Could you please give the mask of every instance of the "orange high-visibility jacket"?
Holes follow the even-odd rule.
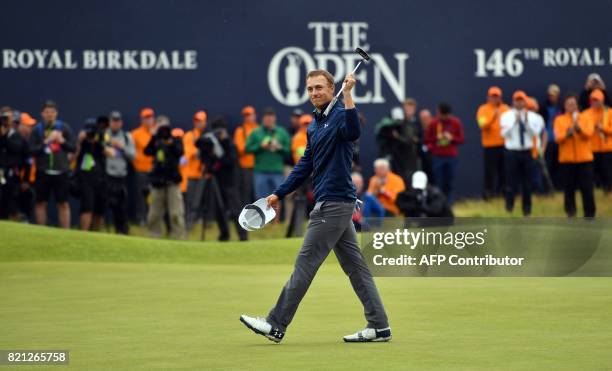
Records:
[[[592,107],[587,109],[583,112],[593,124],[594,130],[591,140],[591,148],[594,153],[603,152],[612,152],[612,110],[607,107],[596,109]],[[601,126],[601,131],[597,128]]]
[[[294,162],[296,164],[303,155],[307,145],[307,126],[303,126],[295,133],[292,139],[291,146],[291,150]]]
[[[574,131],[573,135],[567,136],[568,129],[574,125],[573,119],[571,113],[566,113],[555,118],[553,125],[555,136],[555,140],[558,144],[558,159],[559,163],[581,163],[593,161],[593,154],[591,148],[591,140],[594,130],[594,125],[586,115],[582,113],[578,115],[578,125],[581,130],[578,132]]]
[[[241,126],[237,127],[234,133],[234,143],[238,152],[238,156],[240,167],[252,169],[255,163],[255,158],[254,154],[250,154],[245,151],[247,139],[253,130],[260,126],[255,122],[244,122]]]
[[[486,148],[504,146],[504,139],[501,133],[500,122],[500,118],[503,113],[509,110],[509,106],[503,103],[498,106],[496,106],[490,103],[485,103],[479,107],[476,117],[479,126],[481,130],[481,138],[482,146]],[[498,111],[496,116],[496,110]]]
[[[144,124],[139,127],[131,131],[132,136],[134,141],[136,151],[135,156],[133,162],[134,169],[138,172],[143,172],[147,173],[152,170],[153,162],[153,157],[144,155],[144,150],[146,146],[147,146],[152,137],[152,136],[148,128]]]
[[[398,194],[405,190],[405,185],[403,179],[399,176],[389,171],[386,177],[384,185],[380,188],[380,193],[376,192],[381,178],[375,175],[370,178],[368,189],[368,193],[375,195],[385,209],[395,215],[399,215],[400,211],[395,202]]]
[[[184,156],[187,162],[184,166],[183,176],[188,178],[195,179],[200,179],[202,176],[203,167],[202,163],[197,154],[198,150],[195,143],[201,134],[200,130],[194,129],[187,132],[183,137],[183,142]]]

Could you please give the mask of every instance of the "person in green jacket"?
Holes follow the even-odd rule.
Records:
[[[255,157],[254,173],[255,179],[255,194],[257,199],[264,197],[274,192],[284,180],[283,171],[284,159],[290,155],[290,139],[287,131],[276,123],[276,115],[273,109],[269,108],[264,111],[262,119],[262,125],[253,131],[248,137],[245,149],[247,153],[253,153]]]

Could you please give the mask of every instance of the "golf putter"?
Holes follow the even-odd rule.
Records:
[[[368,62],[370,60],[370,56],[362,49],[361,48],[357,48],[356,47],[355,52],[360,55],[362,59],[359,62],[355,67],[351,73],[352,74],[354,75],[357,70],[364,61]],[[344,81],[341,88],[332,100],[326,109],[323,114],[324,117],[328,117],[327,116],[335,104],[337,100],[345,86]]]

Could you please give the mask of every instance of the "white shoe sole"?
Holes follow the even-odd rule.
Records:
[[[274,342],[275,343],[280,343],[281,339],[278,339],[257,329],[252,326],[241,316],[240,315],[240,320],[244,325],[255,333],[263,336],[269,340]]]
[[[377,342],[387,342],[391,340],[393,336],[388,336],[390,337],[382,337],[371,339],[351,339],[343,338],[344,342],[351,343],[358,343]]]

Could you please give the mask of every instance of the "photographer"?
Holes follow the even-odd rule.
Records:
[[[23,139],[23,166],[21,166],[19,178],[20,182],[18,199],[19,219],[25,221],[29,222],[33,220],[34,206],[34,187],[36,167],[32,156],[30,152],[29,143],[32,133],[37,121],[27,113],[21,113],[19,121],[18,131]]]
[[[127,189],[128,161],[132,161],[135,156],[135,147],[134,142],[130,133],[123,130],[123,122],[121,113],[117,111],[113,111],[110,115],[110,122],[109,127],[105,132],[104,140],[105,148],[104,152],[106,156],[106,171],[107,179],[108,205],[112,213],[116,232],[122,234],[129,234],[129,228],[127,220]]]
[[[69,190],[69,181],[68,177],[69,167],[69,154],[74,153],[76,148],[71,128],[68,124],[57,119],[58,111],[56,103],[52,101],[46,101],[41,112],[42,121],[34,127],[30,141],[30,150],[35,159],[37,171],[35,184],[36,204],[36,218],[37,224],[46,225],[48,201],[51,193],[53,193],[57,204],[59,225],[63,228],[70,228],[70,207],[68,202]]]
[[[105,148],[103,141],[104,133],[95,119],[91,118],[85,121],[84,127],[78,136],[78,145],[76,165],[76,186],[74,190],[80,201],[80,228],[83,230],[98,230],[101,228],[106,206],[106,192],[105,171],[106,167]]]
[[[412,176],[412,187],[397,195],[396,204],[404,216],[418,218],[424,217],[435,218],[452,218],[453,214],[451,209],[448,204],[445,195],[436,187],[428,184],[428,179],[426,174],[421,171],[417,171]]]
[[[391,166],[391,170],[402,178],[404,182],[408,182],[412,173],[420,168],[419,153],[421,130],[417,130],[417,126],[412,108],[405,108],[413,116],[405,116],[404,112],[401,108],[397,107],[391,111],[390,117],[386,117],[376,125],[375,129],[376,139],[379,150],[380,156],[389,160]],[[413,100],[407,100],[407,107],[416,107],[416,102]]]
[[[203,164],[205,184],[201,199],[203,205],[214,205],[216,219],[220,230],[219,241],[228,241],[230,236],[227,221],[228,216],[235,224],[240,240],[245,242],[248,238],[247,232],[241,228],[238,222],[238,217],[240,210],[240,201],[236,185],[237,171],[237,151],[227,131],[227,122],[221,117],[216,117],[211,124],[211,131],[204,133],[196,142],[200,158]],[[204,219],[208,215],[203,215]]]
[[[171,128],[169,122],[163,122],[152,129],[153,136],[144,149],[144,155],[152,157],[153,161],[153,168],[150,174],[150,180],[152,185],[151,196],[151,203],[148,216],[148,222],[150,233],[157,237],[161,236],[161,231],[165,213],[168,213],[171,231],[176,238],[185,239],[184,205],[180,189],[181,177],[179,170],[179,162],[183,152],[182,139],[171,136]]]
[[[18,204],[18,200],[20,189],[20,173],[26,162],[28,151],[27,143],[19,133],[13,126],[14,122],[19,123],[19,116],[8,110],[3,110],[0,116],[0,219],[7,219],[18,220],[19,215]]]

